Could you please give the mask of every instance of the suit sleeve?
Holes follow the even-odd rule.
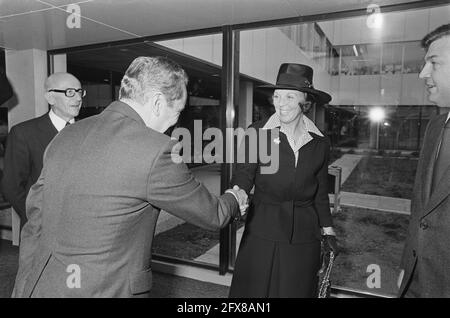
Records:
[[[13,91],[11,86],[9,82],[3,69],[0,69],[0,105],[7,101],[9,99],[13,96]]]
[[[33,258],[35,252],[40,243],[40,239],[42,223],[42,204],[45,167],[44,167],[38,180],[30,189],[28,196],[26,200],[27,214],[28,219],[21,231],[20,249],[19,256],[19,268],[17,274],[17,278],[22,277],[28,273],[32,272]],[[23,286],[16,285],[12,295],[19,295],[23,294]],[[25,283],[25,278],[21,280]]]
[[[227,225],[231,218],[238,217],[240,213],[238,203],[232,194],[226,193],[219,197],[212,195],[192,174],[184,163],[177,163],[173,158],[172,150],[176,144],[172,141],[163,148],[152,167],[150,173],[147,186],[147,190],[148,200],[151,204],[188,222],[203,228],[214,230]]]
[[[27,193],[26,188],[31,169],[30,154],[26,139],[16,127],[13,127],[8,135],[4,161],[4,173],[2,181],[3,194],[19,215],[21,220],[21,225],[23,225],[26,219],[25,216],[25,205]]]
[[[330,206],[328,192],[328,165],[330,153],[330,146],[328,140],[327,140],[324,153],[324,158],[322,166],[319,171],[317,175],[318,187],[314,200],[316,209],[318,214],[320,227],[329,227],[333,226],[332,222],[332,218],[330,210]]]

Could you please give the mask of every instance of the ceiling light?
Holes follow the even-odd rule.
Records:
[[[366,24],[368,28],[373,29],[379,29],[382,27],[383,23],[383,17],[379,6],[375,4],[371,4],[367,7],[367,11],[368,15],[366,20]]]
[[[373,122],[378,122],[378,123],[383,121],[385,117],[385,112],[383,108],[379,107],[375,107],[369,110],[369,119]]]

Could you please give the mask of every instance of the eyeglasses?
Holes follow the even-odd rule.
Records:
[[[56,89],[52,89],[48,90],[48,92],[52,92],[65,93],[65,96],[71,98],[69,97],[74,97],[76,93],[79,93],[83,98],[86,94],[86,90],[80,88],[80,89],[69,88],[64,90]]]

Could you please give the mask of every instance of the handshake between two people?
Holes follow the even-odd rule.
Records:
[[[237,201],[239,205],[240,213],[241,211],[241,216],[243,216],[249,205],[248,202],[248,196],[246,192],[242,189],[238,188],[240,187],[236,185],[234,185],[232,189],[229,189],[224,192],[233,194]]]

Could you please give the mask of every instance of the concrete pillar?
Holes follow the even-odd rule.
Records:
[[[52,55],[50,58],[51,64],[52,62],[51,69],[51,73],[63,72],[67,72],[67,58],[66,54],[58,54],[56,55]]]
[[[245,129],[252,123],[253,113],[253,83],[249,81],[240,81],[239,102],[239,113],[238,126]]]
[[[15,125],[26,120],[34,118],[42,115],[48,111],[48,104],[44,97],[44,83],[47,77],[47,52],[42,50],[34,49],[26,50],[7,50],[5,55],[6,59],[6,72],[16,95],[8,103],[8,125],[9,129]]]

